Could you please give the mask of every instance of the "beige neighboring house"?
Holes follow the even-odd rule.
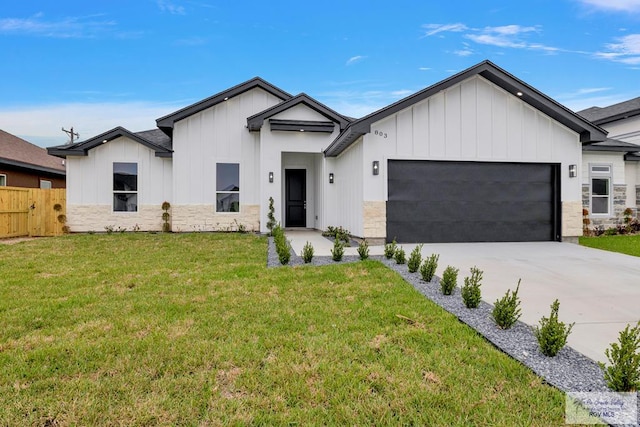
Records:
[[[66,176],[65,160],[48,154],[46,149],[37,146],[25,140],[0,129],[0,186],[6,186],[36,188],[65,188]]]
[[[286,227],[324,230],[330,226],[342,226],[356,236],[370,239],[403,242],[542,241],[575,240],[582,232],[582,183],[579,177],[583,146],[606,140],[605,131],[491,62],[487,60],[361,118],[348,118],[304,93],[294,96],[260,78],[251,79],[156,120],[156,129],[137,133],[119,127],[77,144],[49,148],[49,153],[66,159],[68,168],[67,225],[74,231],[103,230],[105,226],[162,230],[162,202],[170,202],[172,231],[206,231],[244,228],[265,233],[270,199],[274,201],[276,220]]]
[[[640,202],[640,97],[606,107],[592,107],[577,113],[608,132],[608,138],[604,141],[592,144],[588,144],[583,147],[582,174],[583,207],[588,209],[592,226],[611,227],[624,222],[623,210],[630,207],[637,218]]]

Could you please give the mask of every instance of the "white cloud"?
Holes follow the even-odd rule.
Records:
[[[171,14],[178,15],[186,15],[185,7],[177,5],[170,1],[166,0],[157,0],[157,4],[159,8],[162,12],[167,12]]]
[[[419,67],[418,69],[421,71],[428,71],[433,69],[429,67],[428,67]]]
[[[606,45],[607,50],[602,52],[598,52],[594,55],[599,58],[613,61],[631,65],[640,65],[640,34],[632,34],[616,39],[616,42]]]
[[[61,38],[85,38],[94,37],[102,33],[110,32],[116,28],[116,21],[101,19],[95,19],[102,15],[95,15],[83,17],[65,17],[58,20],[47,20],[43,19],[43,14],[40,13],[28,18],[6,18],[0,19],[0,34],[24,34],[44,37]]]
[[[416,92],[418,89],[407,89],[385,90],[380,89],[368,90],[352,90],[342,90],[330,91],[322,93],[317,96],[319,100],[333,109],[347,116],[358,118],[362,117]]]
[[[468,29],[466,25],[459,23],[453,24],[425,24],[421,26],[426,30],[423,36],[424,37],[432,36],[433,35],[444,32],[460,32],[465,31]]]
[[[156,127],[155,119],[164,116],[185,106],[185,102],[176,103],[125,102],[119,103],[76,103],[47,105],[43,106],[4,108],[0,111],[0,128],[8,132],[19,136],[33,143],[43,146],[64,144],[68,137],[61,131],[61,127],[68,129],[72,126],[76,132],[80,133],[80,140],[87,139],[109,130],[117,126],[122,126],[134,132],[144,130],[152,129]]]
[[[359,55],[351,57],[347,60],[345,65],[349,66],[359,62],[365,59],[367,57],[365,56]]]
[[[640,0],[578,0],[580,3],[599,9],[614,11],[633,12],[640,12]]]
[[[466,34],[465,37],[477,43],[501,47],[518,48],[526,48],[535,46],[526,43],[522,38],[523,35],[533,32],[538,32],[538,27],[525,27],[517,25],[505,25],[507,26],[486,27],[473,33]],[[538,47],[542,45],[534,45]]]
[[[457,56],[465,57],[468,56],[472,55],[474,53],[472,50],[468,49],[463,49],[459,50],[456,50],[452,52]]]

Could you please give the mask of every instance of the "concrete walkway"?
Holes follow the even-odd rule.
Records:
[[[459,286],[473,265],[484,271],[482,286],[483,299],[492,304],[509,289],[515,289],[518,279],[522,279],[519,295],[522,301],[522,321],[530,325],[537,325],[542,316],[549,316],[551,303],[558,297],[560,304],[559,318],[563,321],[576,323],[569,338],[569,346],[595,360],[606,362],[604,351],[613,342],[617,341],[619,332],[628,324],[635,325],[640,319],[640,258],[583,247],[569,243],[547,242],[525,243],[471,243],[425,244],[422,249],[423,257],[437,252],[440,256],[437,274],[441,275],[448,264],[460,269],[458,281]],[[296,231],[285,231],[297,255],[308,240],[314,247],[315,256],[329,256],[333,243],[316,231]],[[374,246],[370,248],[370,255],[383,255],[383,246]],[[346,248],[345,255],[357,255],[357,248]],[[402,245],[408,255],[416,245]]]

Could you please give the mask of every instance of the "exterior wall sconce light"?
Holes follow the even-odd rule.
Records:
[[[577,177],[577,166],[576,164],[573,164],[569,165],[569,176],[570,178],[574,178]]]
[[[334,183],[334,175],[333,173],[329,173],[329,183],[332,184]]]
[[[273,183],[274,181],[274,174],[273,172],[269,172],[268,177],[269,183]]]
[[[379,161],[373,161],[373,175],[379,175]]]

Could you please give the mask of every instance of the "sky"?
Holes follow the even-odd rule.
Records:
[[[154,128],[156,119],[257,76],[294,95],[302,91],[346,116],[360,117],[488,59],[575,112],[593,106],[603,107],[640,96],[640,0],[576,0],[438,1],[416,0],[323,1],[163,0],[26,0],[4,1],[0,11],[0,128],[43,147],[67,143],[68,137],[62,130],[73,127],[82,141],[120,125],[134,132]]]

